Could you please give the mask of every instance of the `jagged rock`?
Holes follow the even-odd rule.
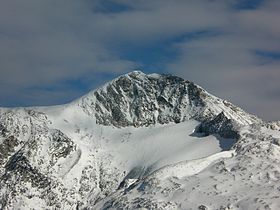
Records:
[[[39,188],[45,188],[50,185],[50,182],[48,177],[39,172],[36,168],[32,167],[30,163],[23,153],[19,152],[16,153],[16,154],[11,157],[9,161],[5,166],[6,172],[3,176],[3,180],[7,181],[8,180],[15,179],[19,182],[29,182],[34,186],[38,187]],[[13,175],[16,178],[12,178]]]
[[[16,148],[19,144],[18,138],[17,140],[14,136],[8,136],[10,137],[6,137],[0,145],[0,166],[3,166],[7,159],[12,152],[15,152],[15,146]]]
[[[214,134],[218,134],[222,137],[227,138],[238,139],[241,137],[240,136],[238,132],[238,124],[234,121],[226,116],[223,111],[221,113],[212,119],[210,120],[206,120],[201,123],[196,130],[196,132],[200,133],[204,133],[206,135]]]
[[[4,125],[0,124],[0,135],[4,136],[5,137],[6,136],[8,132]]]
[[[231,120],[244,124],[250,124],[256,122],[260,122],[260,120],[254,116],[245,113],[244,111],[228,102],[219,99],[211,95],[194,83],[172,75],[147,75],[139,71],[135,71],[126,75],[120,77],[107,84],[103,87],[96,90],[83,97],[78,103],[88,115],[95,117],[98,124],[107,125],[112,125],[119,127],[136,126],[134,127],[154,125],[155,123],[166,124],[172,122],[178,123],[192,118],[200,121],[214,117],[222,111],[236,117]]]
[[[54,159],[56,160],[60,158],[65,158],[72,152],[76,149],[74,144],[72,140],[59,130],[55,130],[52,134],[51,137],[52,137],[51,141],[50,152],[52,155],[52,159]]]

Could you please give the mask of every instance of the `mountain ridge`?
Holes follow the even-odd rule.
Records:
[[[111,82],[107,83],[102,87],[78,99],[80,106],[90,115],[94,114],[99,123],[105,125],[107,123],[119,126],[125,126],[132,125],[139,126],[138,124],[145,124],[149,125],[157,122],[161,124],[172,122],[178,123],[192,118],[200,120],[210,119],[223,111],[225,115],[231,118],[239,113],[238,119],[234,119],[239,123],[244,124],[248,124],[261,121],[257,117],[248,114],[241,109],[224,100],[222,100],[208,93],[202,88],[194,83],[175,76],[169,75],[149,74],[147,75],[139,71],[135,71],[121,76]],[[121,113],[128,114],[125,116],[115,114]],[[103,119],[105,114],[108,119]]]

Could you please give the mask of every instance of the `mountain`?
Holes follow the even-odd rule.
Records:
[[[280,122],[267,123],[225,100],[215,97],[194,83],[172,75],[144,74],[138,70],[119,77],[69,104],[47,107],[11,108],[0,108],[0,209],[169,209],[280,209],[279,191],[280,187]]]

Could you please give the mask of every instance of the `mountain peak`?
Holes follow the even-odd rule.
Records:
[[[140,70],[135,70],[133,71],[132,71],[126,74],[126,75],[131,76],[129,75],[134,76],[141,76],[139,75],[144,76],[146,76],[146,74]]]
[[[98,124],[107,125],[113,125],[118,127],[135,126],[146,126],[158,123],[164,124],[172,122],[179,123],[190,119],[194,119],[202,121],[206,119],[210,119],[222,112],[227,116],[234,119],[238,124],[250,124],[259,120],[257,118],[244,112],[244,111],[230,103],[216,97],[210,94],[202,88],[194,83],[179,77],[167,74],[146,74],[140,71],[133,71],[117,78],[85,96],[79,101],[79,106],[89,115],[95,117]]]

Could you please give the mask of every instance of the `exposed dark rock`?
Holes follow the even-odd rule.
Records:
[[[49,178],[44,175],[37,169],[32,166],[31,165],[26,157],[23,153],[19,152],[18,152],[14,155],[13,155],[5,166],[6,172],[2,178],[4,180],[14,180],[10,177],[14,176],[16,177],[15,179],[19,182],[29,182],[35,187],[41,188],[45,188],[49,186],[50,182]]]
[[[7,135],[8,131],[5,127],[5,126],[0,123],[0,135],[4,136],[5,137]]]
[[[55,130],[52,134],[52,139],[51,143],[50,152],[52,155],[54,159],[58,159],[62,157],[67,157],[71,152],[75,150],[75,146],[72,140],[69,138],[59,130]]]
[[[206,95],[203,89],[199,88],[198,86],[191,82],[192,83],[189,83],[188,87],[188,91],[189,95],[190,103],[194,103],[195,106],[204,106],[205,104],[203,99],[207,98],[206,97]]]
[[[96,102],[90,103],[86,103],[90,106],[85,106],[85,103],[81,105],[88,114],[92,113],[92,109],[96,110],[95,115],[98,124],[109,125],[113,125],[117,127],[136,126],[148,126],[157,123],[163,124],[171,122],[179,123],[186,118],[187,112],[185,111],[190,105],[194,109],[199,106],[204,106],[203,100],[199,97],[205,97],[203,90],[192,83],[185,81],[181,78],[169,75],[163,75],[156,78],[144,74],[140,72],[133,72],[125,76],[122,76],[107,85],[105,89],[100,89],[95,92]]]
[[[226,138],[239,139],[240,136],[238,132],[238,125],[233,120],[226,117],[224,113],[225,112],[222,112],[214,118],[213,119],[204,121],[197,127],[196,132],[200,133],[204,133],[206,135],[214,134],[218,134],[222,137]]]
[[[213,119],[219,112],[223,111],[238,115],[240,120],[241,124],[248,124],[254,122],[259,122],[259,119],[254,116],[248,114],[239,108],[226,101],[223,101],[212,96],[200,87],[192,82],[190,82],[178,77],[170,75],[147,75],[137,71],[122,76],[105,85],[105,86],[82,98],[79,104],[88,115],[95,116],[97,123],[103,125],[112,125],[118,127],[137,126],[146,126],[153,125],[157,123],[164,124],[172,122],[179,123],[188,119],[194,119],[200,121]],[[219,109],[212,109],[213,105],[219,107]]]
[[[0,166],[4,164],[6,161],[6,160],[9,156],[10,155],[15,151],[15,147],[19,145],[19,143],[18,139],[13,136],[10,136],[4,139],[4,140],[0,145]]]

